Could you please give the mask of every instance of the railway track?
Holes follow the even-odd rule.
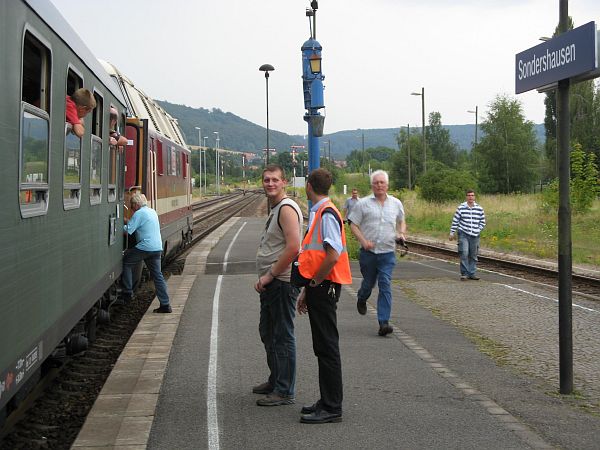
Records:
[[[518,257],[513,257],[484,250],[480,250],[478,268],[494,271],[558,287],[558,271],[554,264],[549,262]],[[412,254],[431,256],[451,261],[459,261],[455,244],[451,246],[444,243],[433,242],[418,238],[407,240]],[[572,286],[573,292],[587,297],[593,300],[600,301],[600,272],[595,273],[591,270],[585,271],[575,269],[572,274]]]
[[[129,304],[112,306],[111,311],[111,322],[99,326],[95,339],[83,353],[68,357],[60,352],[46,361],[42,372],[43,376],[37,387],[6,420],[0,432],[0,450],[31,449],[58,449],[69,448],[77,436],[93,403],[100,392],[114,365],[137,325],[154,299],[154,292],[149,283],[144,283]],[[202,204],[194,210],[204,211],[194,221],[194,243],[204,238],[231,217],[238,215],[251,216],[263,214],[266,210],[265,196],[257,192],[249,192],[245,194],[224,196]],[[166,278],[181,271],[185,254],[189,247],[163,269]]]

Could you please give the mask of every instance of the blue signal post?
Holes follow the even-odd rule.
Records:
[[[322,47],[316,39],[316,12],[318,8],[318,4],[317,0],[311,1],[311,8],[307,8],[306,15],[309,19],[309,24],[311,24],[310,18],[312,18],[311,37],[302,46],[302,55],[304,106],[307,111],[304,116],[304,120],[308,123],[308,169],[309,173],[320,167],[320,150],[319,139],[323,134],[324,116],[320,114],[319,110],[324,108],[323,83],[324,78],[321,68],[321,55]]]

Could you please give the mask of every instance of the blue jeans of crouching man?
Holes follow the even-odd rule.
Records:
[[[474,277],[476,272],[477,256],[479,248],[480,236],[472,236],[459,230],[458,233],[458,250],[460,258],[460,270],[461,276]]]
[[[125,295],[131,296],[133,287],[132,274],[135,267],[143,260],[151,274],[155,287],[157,296],[161,306],[168,306],[170,302],[167,290],[167,286],[161,271],[161,259],[162,251],[151,252],[140,250],[136,248],[131,248],[126,251],[123,260],[123,271],[122,275],[123,289]]]
[[[299,294],[299,289],[284,281],[274,279],[260,295],[260,309],[259,332],[266,351],[267,363],[270,370],[269,382],[273,388],[273,392],[283,397],[295,397],[296,359],[296,344],[294,332],[294,324],[296,300]]]
[[[360,248],[359,261],[361,273],[363,277],[362,283],[357,295],[358,300],[362,302],[368,300],[377,281],[379,292],[377,302],[377,316],[380,323],[389,321],[391,313],[392,301],[391,281],[392,273],[396,263],[396,259],[395,252],[380,253],[378,254]]]

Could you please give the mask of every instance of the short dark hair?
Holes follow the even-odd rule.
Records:
[[[472,189],[468,189],[465,194],[467,195],[471,193],[475,194],[475,191]]]
[[[311,186],[314,192],[319,195],[328,195],[329,190],[332,184],[333,178],[331,172],[323,168],[319,168],[312,171],[309,175],[307,181]]]
[[[287,181],[287,179],[283,167],[277,164],[268,164],[263,170],[261,178],[264,177],[264,173],[267,172],[274,172],[278,171],[281,173],[282,179],[282,180]]]

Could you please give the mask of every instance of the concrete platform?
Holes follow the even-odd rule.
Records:
[[[442,261],[420,261],[410,257],[400,260],[395,272],[393,317],[394,333],[386,338],[377,337],[376,293],[371,297],[367,317],[356,313],[356,290],[361,282],[357,264],[353,263],[354,284],[344,288],[338,307],[338,318],[344,382],[344,414],[342,423],[309,426],[299,422],[301,404],[311,404],[319,397],[316,359],[313,354],[308,316],[296,317],[297,359],[297,404],[277,407],[257,407],[251,388],[267,378],[266,358],[258,333],[259,299],[252,286],[256,279],[254,264],[257,244],[265,219],[235,218],[197,246],[187,260],[183,275],[170,277],[168,284],[174,310],[173,314],[146,314],[118,361],[74,445],[73,449],[149,449],[360,448],[459,448],[463,449],[598,448],[600,437],[600,420],[571,406],[569,402],[547,394],[539,380],[498,365],[451,323],[442,319],[427,299],[464,297],[466,292],[494,291],[500,283],[511,282],[496,274],[483,274],[480,284],[460,283],[456,266]],[[518,292],[507,290],[506,296],[519,296]],[[469,307],[462,307],[463,314],[469,315]]]

